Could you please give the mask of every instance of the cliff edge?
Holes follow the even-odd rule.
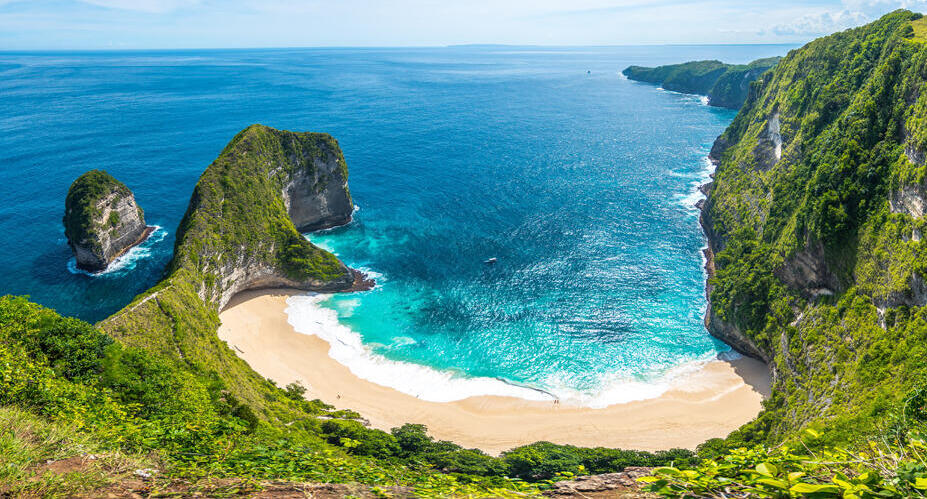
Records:
[[[705,321],[710,332],[740,351],[766,361],[774,375],[773,394],[758,419],[731,436],[740,443],[755,441],[774,443],[802,428],[826,425],[833,440],[853,439],[882,423],[878,415],[901,403],[927,373],[927,308],[927,242],[920,237],[927,224],[920,207],[925,205],[923,153],[927,138],[927,40],[916,36],[914,26],[925,23],[921,15],[901,10],[865,26],[818,39],[791,53],[752,85],[749,96],[733,122],[713,146],[710,157],[718,166],[701,207],[701,221],[709,242],[708,259],[710,305]]]
[[[67,195],[63,220],[66,237],[75,257],[78,268],[92,272],[104,271],[112,261],[145,239],[152,230],[146,226],[142,209],[137,204],[133,194],[128,188],[105,171],[91,170],[77,178],[70,187]]]

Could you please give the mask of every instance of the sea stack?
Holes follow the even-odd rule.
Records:
[[[71,185],[66,198],[64,219],[65,234],[76,259],[77,267],[90,272],[100,272],[106,269],[110,263],[129,249],[145,240],[152,230],[145,223],[143,211],[136,203],[133,193],[123,184],[103,170],[91,170],[77,178]]]

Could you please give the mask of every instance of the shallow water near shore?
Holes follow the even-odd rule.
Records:
[[[311,240],[337,253],[349,265],[369,271],[379,283],[374,291],[293,301],[290,319],[296,329],[356,345],[338,359],[372,379],[425,399],[452,400],[479,393],[513,394],[525,398],[557,397],[591,407],[655,396],[666,389],[669,379],[729,349],[709,336],[701,323],[705,304],[701,249],[704,244],[693,205],[709,168],[704,160],[712,141],[734,117],[731,111],[707,107],[700,97],[667,92],[622,78],[618,72],[629,64],[655,65],[710,57],[736,63],[787,52],[784,46],[567,48],[463,47],[437,49],[338,49],[0,54],[0,196],[0,253],[7,265],[0,277],[0,292],[27,295],[64,313],[96,322],[118,309],[160,278],[171,254],[176,229],[198,176],[237,131],[254,122],[287,129],[329,132],[339,140],[348,161],[352,194],[359,208],[351,225],[309,235]],[[68,271],[69,254],[60,220],[69,182],[92,167],[105,169],[132,188],[149,224],[165,227],[115,271],[98,277]]]

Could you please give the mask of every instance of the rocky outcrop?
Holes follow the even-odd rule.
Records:
[[[785,260],[784,264],[774,270],[774,274],[785,284],[807,297],[814,297],[834,294],[841,288],[837,278],[828,267],[823,245],[819,242],[812,242],[808,241],[804,248],[796,252]]]
[[[709,155],[709,159],[713,164],[717,166],[721,161],[723,155],[730,145],[729,141],[722,135],[717,138],[713,143]]]
[[[754,149],[754,155],[756,159],[757,166],[763,171],[767,171],[777,164],[782,156],[782,152],[783,140],[780,132],[781,126],[779,112],[775,112],[768,120],[764,131],[758,138],[757,145]]]
[[[890,208],[893,213],[904,213],[914,218],[918,218],[923,216],[927,210],[927,190],[922,182],[921,184],[905,185],[899,187],[891,191],[889,197],[889,202]]]
[[[311,168],[302,167],[294,170],[282,193],[283,199],[289,215],[297,229],[302,232],[321,230],[347,224],[351,221],[354,208],[347,182],[347,171],[343,157],[339,150],[320,157],[303,159],[313,163]]]
[[[368,289],[374,284],[341,262],[335,255],[312,244],[296,227],[323,226],[350,219],[350,197],[347,187],[347,167],[337,141],[328,134],[284,131],[254,124],[237,134],[202,174],[194,189],[186,212],[178,228],[173,257],[162,280],[98,326],[109,335],[130,346],[139,347],[212,372],[235,398],[255,409],[259,416],[279,417],[267,394],[271,386],[256,373],[216,334],[220,324],[218,314],[238,292],[251,289],[284,287],[313,291],[336,292]]]
[[[353,206],[347,184],[347,167],[338,143],[328,134],[283,131],[260,125],[253,125],[237,135],[202,175],[191,197],[190,205],[179,230],[177,248],[170,270],[186,269],[203,276],[196,284],[199,296],[221,308],[237,293],[247,289],[283,287],[315,291],[345,291],[364,280],[330,253],[315,246],[302,236],[301,232],[340,225],[351,221]]]
[[[773,58],[756,61],[745,67],[736,66],[724,73],[715,84],[709,94],[709,105],[733,109],[739,109],[749,96],[752,83],[757,80],[777,62],[780,58]]]
[[[908,285],[906,289],[895,291],[879,296],[873,296],[873,304],[881,310],[896,308],[901,306],[914,307],[924,307],[927,303],[927,283],[922,275],[914,270],[908,280]]]
[[[652,497],[640,491],[642,484],[636,479],[652,475],[652,468],[642,467],[627,467],[621,472],[596,475],[580,476],[572,480],[554,482],[551,489],[544,494],[555,497]]]
[[[712,306],[710,298],[713,288],[711,281],[715,271],[714,262],[714,253],[709,243],[709,247],[703,250],[706,260],[705,267],[707,275],[706,286],[706,294],[707,306],[704,320],[706,328],[712,336],[716,337],[730,346],[735,350],[745,355],[761,360],[769,365],[772,359],[750,338],[734,324],[720,318]]]
[[[92,272],[104,271],[110,263],[129,249],[145,240],[152,230],[145,222],[142,209],[137,205],[133,193],[123,184],[104,171],[92,170],[82,175],[72,183],[66,199],[64,219],[65,233],[76,260],[78,268]]]

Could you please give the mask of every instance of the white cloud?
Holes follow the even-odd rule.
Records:
[[[777,35],[823,35],[860,25],[872,20],[872,16],[859,11],[843,10],[834,12],[824,12],[802,16],[790,22],[772,26],[765,31]]]
[[[927,0],[842,0],[842,9],[825,11],[803,15],[789,22],[778,24],[760,31],[761,34],[771,34],[781,36],[795,35],[800,36],[816,36],[823,35],[868,23],[890,11],[903,8],[918,11],[927,8]]]

